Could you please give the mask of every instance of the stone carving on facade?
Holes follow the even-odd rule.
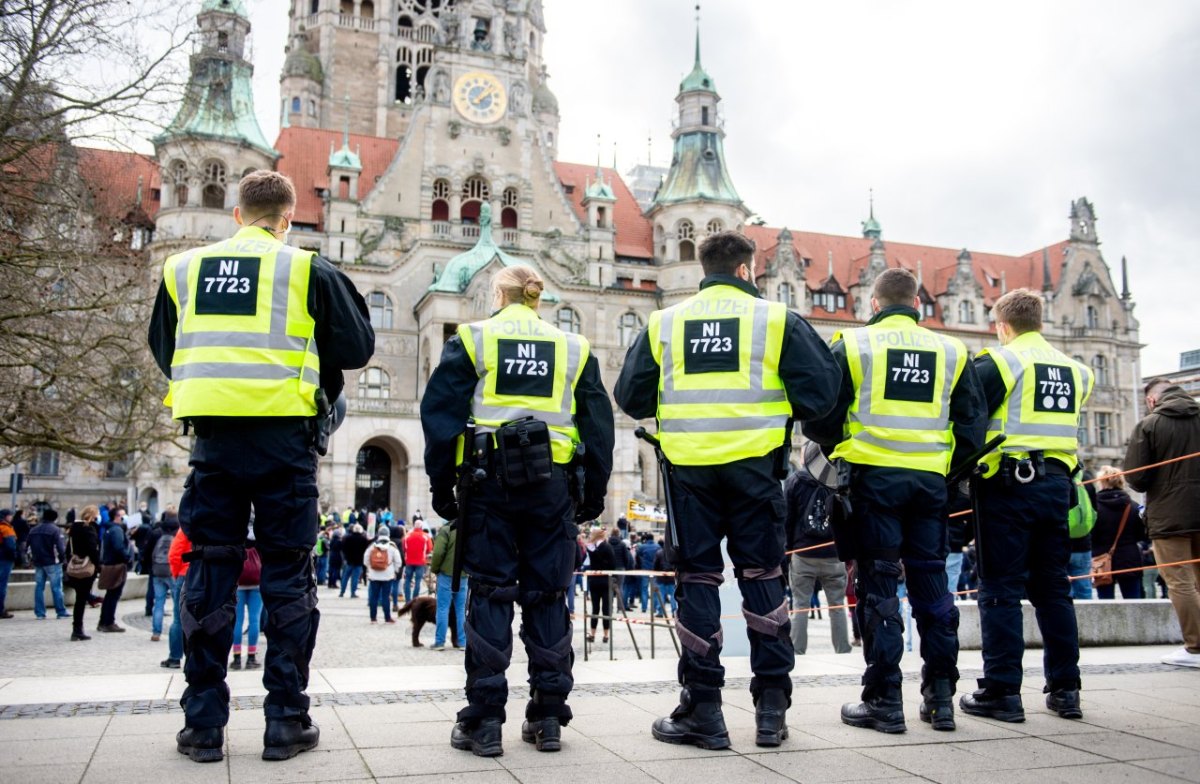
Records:
[[[377,353],[390,356],[401,357],[416,356],[417,341],[415,337],[411,336],[398,336],[387,338],[381,341],[377,341]]]
[[[525,83],[519,79],[513,82],[510,92],[509,109],[514,116],[521,117],[526,116],[525,102],[527,89]]]
[[[504,52],[511,57],[519,57],[519,45],[516,25],[511,22],[505,22],[503,28]]]
[[[456,120],[451,120],[447,125],[447,130],[448,134],[451,139],[457,139],[461,134],[462,130],[462,126],[460,122]]]
[[[450,100],[450,81],[447,72],[441,69],[434,71],[433,86],[433,102],[439,104],[448,104]]]
[[[510,128],[506,127],[500,127],[498,130],[498,134],[500,141],[503,146],[508,146],[511,142],[512,133]]]
[[[441,43],[446,46],[452,48],[458,48],[461,29],[461,18],[455,9],[451,8],[444,11],[441,20]]]
[[[545,27],[541,0],[531,0],[528,12],[529,17],[535,27],[540,30],[544,31]]]

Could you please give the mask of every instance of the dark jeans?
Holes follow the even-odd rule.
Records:
[[[998,694],[1018,694],[1022,683],[1022,659],[1025,645],[1021,604],[1024,595],[1032,602],[1044,643],[1043,663],[1046,681],[1051,690],[1080,687],[1078,633],[1067,569],[1069,557],[1068,514],[1071,484],[1064,470],[1049,467],[1045,478],[1023,485],[1015,483],[1006,486],[1003,480],[994,478],[979,482],[977,491],[981,517],[976,537],[979,562],[979,603],[984,671],[980,686]]]
[[[94,574],[92,577],[83,580],[68,578],[68,585],[75,590],[75,599],[73,609],[73,634],[83,634],[83,620],[89,597],[96,578]]]
[[[898,580],[903,562],[907,595],[920,635],[920,654],[925,663],[923,681],[941,678],[957,683],[958,629],[959,613],[947,588],[945,559],[948,552],[945,478],[932,472],[856,465],[851,476],[852,521],[838,530],[839,543],[848,547],[856,559],[856,614],[863,641],[863,654],[867,664],[863,679],[863,700],[879,697],[899,699],[902,677],[899,665],[903,654],[903,625],[898,596]]]
[[[466,514],[467,527],[457,535],[466,537],[465,571],[471,576],[466,625],[468,641],[465,658],[467,707],[458,713],[459,720],[472,724],[485,717],[505,718],[508,687],[505,673],[511,658],[514,600],[522,607],[521,638],[528,654],[531,697],[526,709],[527,719],[558,717],[565,725],[572,716],[565,702],[573,686],[572,667],[574,658],[570,617],[564,595],[572,581],[577,531],[565,472],[556,464],[550,480],[515,491],[504,488],[493,478],[477,486]]]
[[[1142,572],[1133,572],[1124,574],[1114,575],[1114,582],[1104,586],[1095,586],[1095,594],[1098,599],[1115,599],[1115,589],[1119,586],[1123,600],[1144,598],[1143,593]]]
[[[114,588],[106,590],[102,602],[99,623],[100,626],[112,625],[116,623],[115,615],[118,603],[122,594],[125,583],[124,580],[121,584]]]
[[[611,629],[612,597],[615,583],[610,583],[610,577],[588,577],[588,592],[591,599],[592,616],[590,620],[590,628],[594,631],[601,619],[599,616],[603,615],[603,628],[607,632]]]
[[[229,690],[224,681],[231,645],[237,583],[243,564],[241,548],[245,542],[252,503],[255,514],[256,547],[262,559],[260,589],[266,612],[265,630],[270,642],[263,665],[263,682],[268,693],[263,707],[268,718],[299,718],[307,716],[309,667],[319,622],[312,554],[318,527],[316,459],[305,420],[295,418],[238,420],[214,419],[197,426],[197,437],[190,461],[192,468],[178,509],[181,526],[195,548],[185,579],[181,612],[186,654],[184,672],[188,685],[181,700],[188,726],[203,728],[226,726],[229,714]]]
[[[676,566],[679,613],[677,617],[682,651],[678,669],[680,683],[688,688],[697,702],[713,701],[724,682],[725,669],[720,661],[722,638],[718,586],[723,582],[724,562],[720,542],[725,538],[743,599],[752,671],[751,691],[756,695],[766,688],[779,688],[791,694],[790,674],[795,664],[781,564],[783,560],[785,503],[779,481],[773,476],[773,458],[761,457],[715,466],[674,466],[672,491],[680,540]]]
[[[373,622],[377,620],[377,609],[382,606],[385,620],[391,622],[391,608],[389,596],[393,580],[378,580],[368,579],[368,596],[370,620]]]

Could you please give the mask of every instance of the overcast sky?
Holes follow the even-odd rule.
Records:
[[[1187,315],[1200,294],[1191,233],[1200,229],[1200,2],[1156,0],[1010,0],[1004,3],[928,2],[802,2],[798,0],[706,0],[701,11],[702,58],[722,97],[729,170],[744,202],[771,225],[809,231],[855,235],[866,212],[871,187],[885,239],[1009,254],[1028,252],[1067,238],[1069,204],[1084,195],[1096,206],[1098,237],[1119,290],[1120,258],[1127,255],[1143,343],[1142,373],[1177,370],[1179,352],[1200,347],[1200,331]],[[621,172],[650,156],[657,165],[670,161],[670,126],[679,80],[691,69],[695,28],[693,0],[544,0],[548,31],[545,56],[562,115],[558,157],[566,161],[593,162],[599,133],[604,164],[612,164],[614,142]],[[278,80],[286,34],[286,0],[247,0],[252,12],[257,107],[266,136],[273,140],[278,128]]]

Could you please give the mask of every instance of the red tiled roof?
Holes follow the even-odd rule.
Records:
[[[95,148],[77,147],[80,173],[89,187],[95,209],[107,217],[118,220],[133,216],[137,209],[139,183],[141,188],[141,209],[150,220],[154,219],[160,207],[160,199],[155,197],[155,192],[161,189],[158,163],[153,157],[136,153]]]
[[[872,239],[792,231],[793,254],[797,260],[810,259],[804,275],[809,290],[819,291],[828,279],[831,253],[834,279],[847,291],[869,262]],[[989,305],[1001,295],[1001,276],[1008,290],[1022,287],[1040,291],[1043,284],[1043,248],[1020,256],[1011,256],[971,251],[975,277],[983,288],[985,304]],[[915,273],[920,260],[924,287],[934,298],[946,292],[947,284],[953,276],[960,250],[885,241],[885,256],[889,267],[903,267]],[[745,232],[756,244],[756,276],[763,274],[770,259],[776,254],[780,229],[762,226],[747,226]],[[1066,241],[1046,247],[1051,273],[1051,286],[1058,284]],[[821,311],[813,315],[822,319],[853,321],[853,295],[847,295],[847,308],[831,313]],[[932,326],[942,326],[940,307],[934,318],[927,321]]]
[[[317,231],[323,231],[323,207],[321,199],[316,192],[317,187],[328,188],[328,166],[331,144],[338,150],[342,145],[342,132],[334,130],[288,127],[281,130],[274,146],[282,155],[276,169],[292,178],[297,192],[297,205],[294,219],[297,223],[317,226]],[[363,168],[358,179],[357,193],[351,195],[360,200],[366,197],[393,159],[399,146],[398,140],[350,133],[349,142],[350,149],[358,152]]]
[[[615,255],[620,256],[648,259],[653,257],[653,235],[651,222],[643,216],[640,207],[618,172],[610,168],[601,168],[606,182],[612,187],[616,200],[613,211],[615,234]],[[586,222],[587,212],[582,203],[588,180],[595,180],[596,166],[592,165],[561,162],[555,161],[554,165],[555,171],[564,187],[569,191],[568,196],[579,218]]]

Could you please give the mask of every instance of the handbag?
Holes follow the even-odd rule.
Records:
[[[89,557],[72,555],[69,560],[66,567],[66,574],[68,578],[79,580],[90,580],[95,574],[96,568]]]
[[[1112,545],[1106,553],[1092,558],[1092,580],[1094,586],[1107,586],[1112,584],[1114,579],[1112,573],[1112,557],[1129,516],[1133,504],[1128,504],[1124,511],[1115,537]]]
[[[109,590],[117,588],[123,585],[126,581],[127,565],[123,564],[101,565],[100,570],[100,576],[96,587],[101,590]]]

